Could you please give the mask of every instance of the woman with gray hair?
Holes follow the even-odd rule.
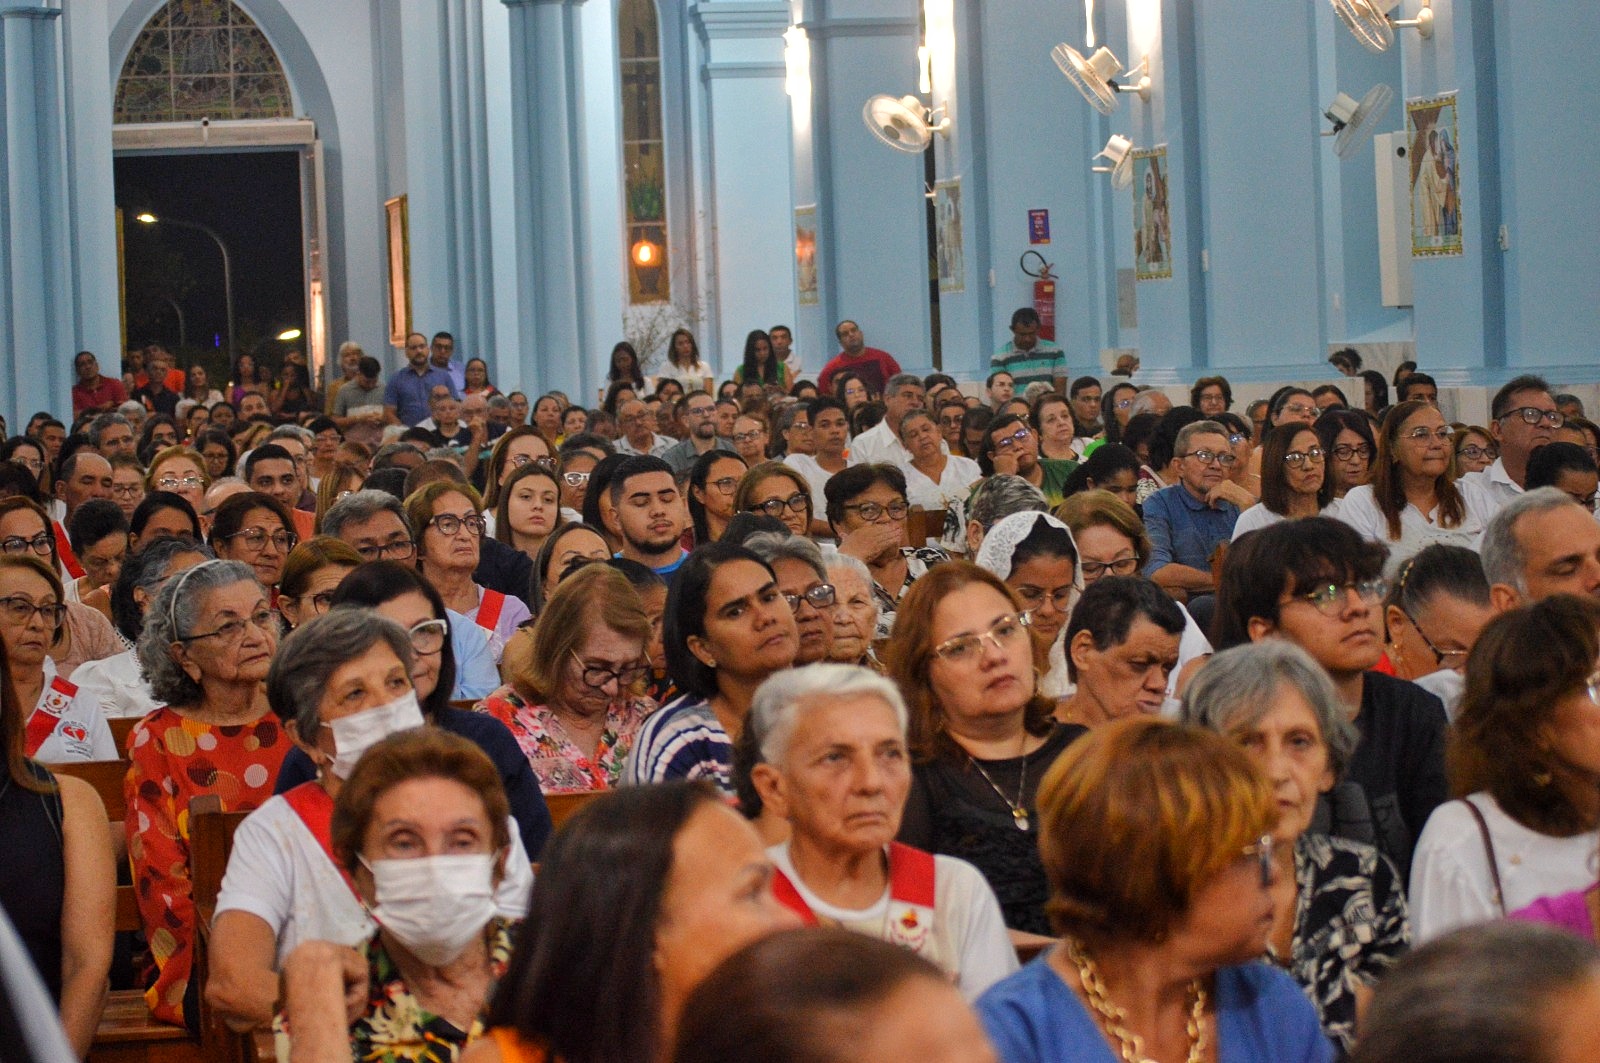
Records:
[[[188,807],[195,796],[216,795],[225,811],[252,811],[271,797],[276,776],[291,743],[267,701],[264,686],[280,632],[266,592],[247,563],[214,559],[185,570],[167,582],[147,613],[138,646],[140,663],[154,698],[162,705],[136,725],[127,741],[131,764],[126,781],[128,850],[141,912],[159,974],[145,999],[157,1020],[180,1024],[198,1021],[197,999],[190,982],[196,919],[189,883]]]
[[[789,823],[789,839],[767,850],[777,868],[773,894],[810,926],[825,922],[897,944],[925,957],[954,978],[970,1001],[1018,967],[994,893],[975,867],[954,857],[933,854],[895,842],[911,780],[906,706],[895,684],[862,668],[833,664],[817,664],[776,673],[757,688],[749,719],[750,736],[761,755],[750,776],[767,812]]]
[[[341,606],[306,623],[284,641],[268,674],[266,693],[292,741],[315,763],[318,776],[266,801],[239,825],[217,903],[211,934],[211,965],[205,990],[207,1002],[230,1025],[263,1027],[271,1021],[279,992],[279,973],[290,952],[303,941],[321,940],[354,946],[374,935],[378,926],[347,883],[346,871],[331,858],[330,825],[334,799],[362,754],[387,735],[425,725],[412,680],[414,650],[409,632],[372,610]],[[495,896],[501,913],[517,919],[525,911],[531,880],[529,861],[514,823],[505,876]]]
[[[829,652],[829,660],[836,663],[861,665],[879,673],[882,669],[873,646],[873,640],[880,618],[880,608],[872,592],[871,572],[860,559],[840,553],[830,547],[822,551],[829,581],[835,587],[835,606],[833,610],[833,638]]]
[[[1275,791],[1279,813],[1273,858],[1280,864],[1273,883],[1274,919],[1268,957],[1293,975],[1316,1006],[1323,1031],[1346,1053],[1354,1045],[1357,1013],[1372,987],[1409,947],[1408,913],[1398,874],[1392,863],[1372,846],[1319,833],[1313,828],[1321,796],[1335,786],[1354,753],[1359,736],[1328,676],[1305,651],[1287,641],[1271,639],[1230,649],[1211,657],[1184,694],[1184,718],[1233,738],[1260,768]]]

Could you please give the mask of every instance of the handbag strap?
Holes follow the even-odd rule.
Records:
[[[1482,841],[1487,859],[1493,886],[1493,898],[1501,916],[1506,916],[1506,910],[1503,889],[1497,861],[1488,825],[1480,809],[1468,799],[1462,798],[1462,802],[1470,811],[1477,825]]]

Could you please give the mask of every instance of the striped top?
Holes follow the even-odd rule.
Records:
[[[694,694],[685,694],[666,705],[646,719],[640,729],[622,775],[620,785],[639,785],[679,780],[706,779],[731,800],[735,795],[733,780],[733,743],[706,700]]]
[[[1053,343],[1040,339],[1027,351],[1016,351],[1014,344],[1009,342],[999,349],[991,359],[991,371],[1004,370],[1012,375],[1018,395],[1030,384],[1036,382],[1053,383],[1054,377],[1067,377],[1067,370],[1064,350]]]

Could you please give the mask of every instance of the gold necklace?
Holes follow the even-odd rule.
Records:
[[[967,753],[969,762],[1002,801],[1009,809],[1018,830],[1025,832],[1030,829],[1030,817],[1025,805],[1026,779],[1027,767],[1026,754],[1027,732],[1023,730],[1023,748],[1017,800],[1014,802],[1003,792],[970,752]]]
[[[1143,1038],[1125,1027],[1126,1010],[1109,1001],[1104,982],[1095,964],[1075,939],[1069,936],[1063,941],[1067,956],[1076,966],[1085,997],[1097,1015],[1104,1030],[1115,1042],[1123,1063],[1158,1063],[1144,1054]],[[1200,979],[1194,979],[1189,986],[1191,1005],[1186,1027],[1190,1045],[1186,1063],[1201,1063],[1205,1048],[1205,1031],[1202,1019],[1208,998]]]

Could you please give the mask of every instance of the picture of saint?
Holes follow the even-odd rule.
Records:
[[[1153,149],[1134,152],[1134,224],[1136,275],[1138,280],[1168,278],[1172,277],[1171,224],[1168,183],[1164,165],[1166,154],[1165,145]]]
[[[1413,255],[1461,255],[1462,240],[1455,98],[1451,95],[1409,102],[1407,106],[1410,174]]]

